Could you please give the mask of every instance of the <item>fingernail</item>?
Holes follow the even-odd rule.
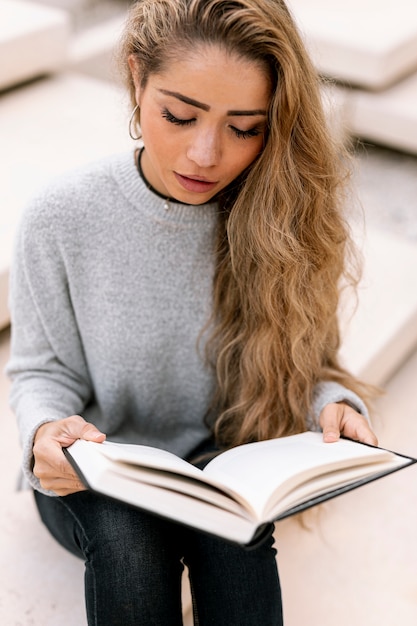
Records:
[[[324,440],[327,441],[337,441],[339,438],[339,434],[334,432],[326,432],[324,435]]]

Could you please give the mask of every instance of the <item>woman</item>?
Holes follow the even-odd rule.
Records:
[[[196,624],[281,625],[281,599],[271,530],[260,547],[249,552],[85,491],[61,451],[78,438],[143,443],[165,448],[191,460],[217,448],[300,432],[310,427],[321,427],[325,441],[333,442],[342,434],[370,443],[377,443],[366,419],[366,406],[357,394],[362,385],[339,366],[337,311],[339,288],[350,239],[341,211],[341,161],[329,137],[321,108],[318,81],[290,16],[282,0],[139,0],[131,9],[121,50],[133,107],[130,130],[140,131],[143,145],[132,154],[117,155],[57,180],[32,201],[24,215],[17,242],[11,292],[13,322],[12,355],[7,369],[13,381],[11,403],[18,417],[24,452],[24,474],[33,488],[42,519],[59,542],[86,561],[86,604],[89,624],[181,624],[180,583],[183,562],[189,567]]]

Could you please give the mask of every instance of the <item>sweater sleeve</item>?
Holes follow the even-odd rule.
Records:
[[[344,402],[348,404],[358,412],[368,419],[370,419],[366,405],[357,394],[337,382],[329,381],[324,381],[316,385],[313,396],[312,413],[308,419],[308,426],[314,430],[319,430],[318,420],[321,412],[326,405],[331,403]]]
[[[23,471],[31,486],[49,495],[53,495],[42,488],[32,471],[33,460],[32,450],[35,433],[41,424],[82,412],[91,395],[91,386],[84,354],[71,301],[70,289],[65,269],[65,259],[57,231],[57,225],[53,213],[48,210],[48,196],[34,201],[24,213],[16,238],[11,271],[10,292],[10,306],[12,325],[11,356],[5,371],[12,380],[10,403],[17,417],[21,443],[23,450]]]

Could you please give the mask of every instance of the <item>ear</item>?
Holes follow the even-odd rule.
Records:
[[[142,89],[141,88],[141,75],[140,66],[138,60],[132,53],[128,58],[128,62],[133,81],[135,88],[135,95],[136,101],[139,106],[140,103],[140,98]]]

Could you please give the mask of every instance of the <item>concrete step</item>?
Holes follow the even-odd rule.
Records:
[[[77,74],[67,73],[33,82],[18,89],[5,92],[0,98],[0,166],[3,174],[0,189],[0,329],[8,323],[9,315],[7,308],[7,285],[13,238],[21,211],[34,192],[52,177],[72,168],[116,152],[127,149],[133,145],[128,135],[128,106],[124,94],[115,85]]]
[[[305,36],[308,47],[317,67],[321,73],[343,82],[361,86],[367,89],[382,89],[392,84],[417,68],[417,4],[411,0],[349,0],[288,0],[288,4]]]
[[[363,276],[359,286],[357,308],[355,299],[348,291],[344,295],[341,306],[342,336],[341,358],[348,369],[371,384],[384,385],[414,350],[417,346],[417,291],[416,287],[417,265],[417,247],[402,238],[394,236],[386,232],[368,228],[360,245],[365,262]],[[357,234],[358,243],[362,236]]]
[[[113,81],[119,84],[120,80],[117,67],[115,60],[115,50],[121,35],[125,19],[125,14],[121,13],[120,15],[104,21],[81,31],[72,38],[67,59],[67,66],[69,70],[85,74],[96,78]]]
[[[37,3],[26,0],[1,0],[0,5],[0,91],[41,75],[53,73],[63,68],[66,58],[70,35],[70,22],[68,14],[64,11],[56,8],[42,6]]]
[[[382,92],[374,93],[361,90],[352,90],[347,93],[348,104],[347,113],[347,120],[349,132],[363,139],[400,150],[407,151],[417,155],[417,72]]]

